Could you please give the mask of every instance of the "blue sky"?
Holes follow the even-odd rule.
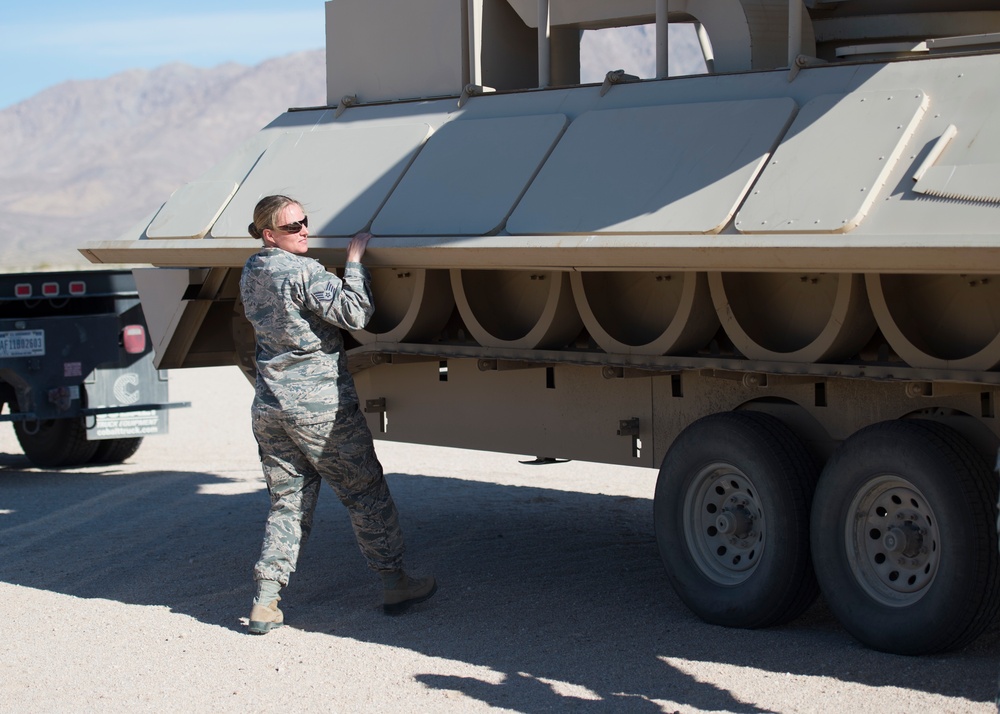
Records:
[[[320,49],[325,46],[324,0],[129,0],[100,0],[89,2],[8,0],[0,14],[0,109],[24,100],[50,86],[74,79],[101,79],[132,68],[151,68],[177,61],[208,68],[231,60],[252,66],[265,59],[303,50]]]

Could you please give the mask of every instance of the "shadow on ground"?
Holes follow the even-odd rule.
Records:
[[[390,645],[489,668],[498,676],[487,680],[426,674],[419,678],[428,687],[461,692],[491,705],[529,712],[574,708],[660,711],[653,700],[668,700],[707,710],[757,711],[721,687],[694,679],[683,670],[685,661],[754,668],[765,673],[823,676],[842,681],[903,688],[990,703],[995,693],[997,632],[992,631],[962,652],[938,657],[910,658],[871,652],[846,635],[820,601],[790,626],[758,631],[731,630],[704,624],[682,605],[669,586],[656,551],[649,500],[392,473],[389,480],[400,509],[412,570],[435,573],[441,585],[437,597],[400,618],[381,615],[377,579],[364,568],[344,511],[329,489],[323,491],[313,533],[282,603],[290,627]],[[209,624],[239,630],[251,596],[250,572],[258,551],[267,502],[264,491],[226,493],[230,481],[216,474],[189,472],[124,473],[119,469],[52,472],[30,469],[23,457],[0,455],[0,580],[83,598],[105,598],[132,604],[165,606]],[[583,690],[601,701],[580,698]],[[572,463],[543,467],[572,469]]]

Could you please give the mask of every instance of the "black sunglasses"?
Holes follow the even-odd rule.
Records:
[[[276,230],[286,233],[299,233],[303,227],[308,227],[308,216],[303,216],[302,220],[276,227]]]

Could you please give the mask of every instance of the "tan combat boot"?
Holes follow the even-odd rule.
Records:
[[[249,632],[252,634],[265,634],[271,630],[283,625],[283,614],[277,606],[279,598],[275,598],[266,606],[254,603],[249,619]]]
[[[410,578],[403,570],[381,573],[384,590],[383,610],[385,614],[392,615],[402,614],[412,605],[426,601],[435,594],[437,587],[435,579],[430,576],[423,578]]]

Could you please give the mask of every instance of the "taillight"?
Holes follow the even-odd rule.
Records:
[[[19,283],[15,285],[15,296],[18,298],[30,298],[32,295],[32,285],[28,283]]]
[[[146,342],[146,336],[144,327],[140,325],[128,325],[123,329],[122,336],[122,343],[126,352],[130,354],[136,354],[141,353],[145,350]]]
[[[86,290],[86,283],[83,281],[71,281],[69,284],[69,293],[72,295],[77,296],[85,294]]]
[[[47,282],[42,284],[42,295],[45,297],[53,297],[59,295],[59,288],[58,283],[54,282]]]

